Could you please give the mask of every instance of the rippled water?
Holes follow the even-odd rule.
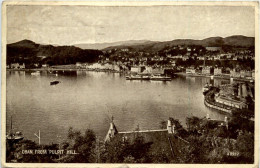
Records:
[[[119,131],[135,130],[138,124],[140,129],[157,129],[161,121],[173,117],[180,120],[183,125],[185,125],[185,118],[192,115],[203,117],[208,113],[213,118],[223,119],[224,116],[215,111],[209,109],[204,105],[203,100],[202,87],[208,82],[219,84],[225,82],[220,80],[210,80],[209,78],[177,77],[170,81],[165,82],[157,81],[126,81],[124,75],[101,72],[93,72],[77,71],[59,72],[58,77],[46,71],[42,72],[40,76],[32,76],[30,72],[18,71],[7,71],[7,132],[10,128],[10,116],[13,115],[13,127],[17,130],[22,131],[26,138],[37,141],[35,133],[41,130],[41,142],[46,143],[57,142],[57,134],[65,139],[69,126],[82,130],[89,128],[93,129],[97,135],[104,137],[108,129],[111,116],[114,116],[114,121]],[[62,83],[51,87],[50,82],[54,80],[58,80]]]

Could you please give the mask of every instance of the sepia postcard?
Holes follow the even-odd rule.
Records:
[[[216,167],[251,168],[259,166],[259,113],[259,78],[258,74],[259,62],[259,6],[258,2],[180,2],[87,2],[51,1],[47,2],[9,1],[2,3],[2,36],[1,127],[1,167],[132,167],[136,168],[157,167]]]

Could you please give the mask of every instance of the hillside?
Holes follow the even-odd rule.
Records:
[[[13,63],[16,62],[21,63],[25,63],[28,65],[39,62],[43,64],[43,63],[47,63],[51,65],[64,64],[74,64],[77,62],[93,62],[97,60],[99,55],[103,53],[102,52],[98,50],[84,50],[74,46],[61,46],[43,45],[32,42],[34,41],[27,40],[23,40],[18,42],[10,44],[7,45],[7,64]]]
[[[77,62],[94,62],[98,60],[99,55],[103,54],[101,50],[91,49],[82,49],[78,47],[72,46],[60,46],[46,45],[38,44],[32,41],[28,40],[23,40],[18,42],[7,45],[7,64],[17,62],[21,63],[32,64],[37,62],[43,63],[47,63],[51,65],[70,64],[74,64]],[[113,43],[93,44],[79,44],[76,46],[85,45],[85,48],[102,48],[106,46],[110,46],[102,50],[104,51],[117,48],[118,49],[127,48],[134,51],[157,52],[168,48],[173,46],[182,45],[187,46],[198,45],[206,47],[211,46],[246,47],[250,47],[254,46],[255,37],[237,36],[231,36],[226,38],[218,37],[212,37],[201,40],[185,39],[178,39],[170,41],[161,42],[142,40],[134,40],[117,42]]]
[[[120,49],[125,48],[131,49],[137,51],[156,52],[161,50],[167,47],[170,47],[180,45],[188,46],[195,45],[200,45],[205,47],[220,46],[224,46],[243,47],[247,47],[254,46],[255,41],[254,37],[238,36],[231,36],[226,38],[218,37],[212,37],[201,40],[185,39],[178,39],[170,41],[163,42],[159,42],[147,43],[149,44],[144,43],[137,45],[126,45],[114,46],[103,49],[106,51],[114,48]]]

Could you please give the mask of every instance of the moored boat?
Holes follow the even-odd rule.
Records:
[[[23,140],[24,136],[23,138],[22,132],[18,131],[14,133],[13,131],[12,124],[12,115],[11,117],[11,129],[9,133],[6,137],[7,142],[12,142],[10,143],[19,142],[17,141]]]
[[[21,132],[19,131],[18,131],[14,133],[9,133],[6,137],[7,141],[12,142],[17,142],[24,139],[24,138]]]
[[[150,79],[152,80],[159,81],[170,81],[173,79],[170,77],[158,75],[153,75],[153,77],[152,75]]]
[[[32,72],[31,75],[35,76],[39,76],[40,74],[40,72],[38,71],[34,72]]]
[[[146,75],[145,76],[139,75],[129,75],[131,76],[126,76],[126,80],[150,80],[150,77]]]
[[[207,93],[212,85],[207,83],[206,84],[203,88],[202,90],[204,95]]]
[[[50,82],[50,85],[56,85],[60,83],[60,81],[54,81]]]

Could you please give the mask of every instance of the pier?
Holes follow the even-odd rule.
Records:
[[[227,105],[212,101],[211,99],[210,101],[210,98],[214,92],[215,87],[211,87],[209,91],[206,94],[204,98],[204,103],[207,107],[212,108],[216,110],[218,110],[229,114],[233,114],[232,113],[233,108],[228,106]]]
[[[216,103],[212,102],[205,98],[204,100],[204,104],[208,107],[211,108],[224,112],[231,114],[232,113],[232,109],[227,107],[224,107],[222,104],[222,107]]]

